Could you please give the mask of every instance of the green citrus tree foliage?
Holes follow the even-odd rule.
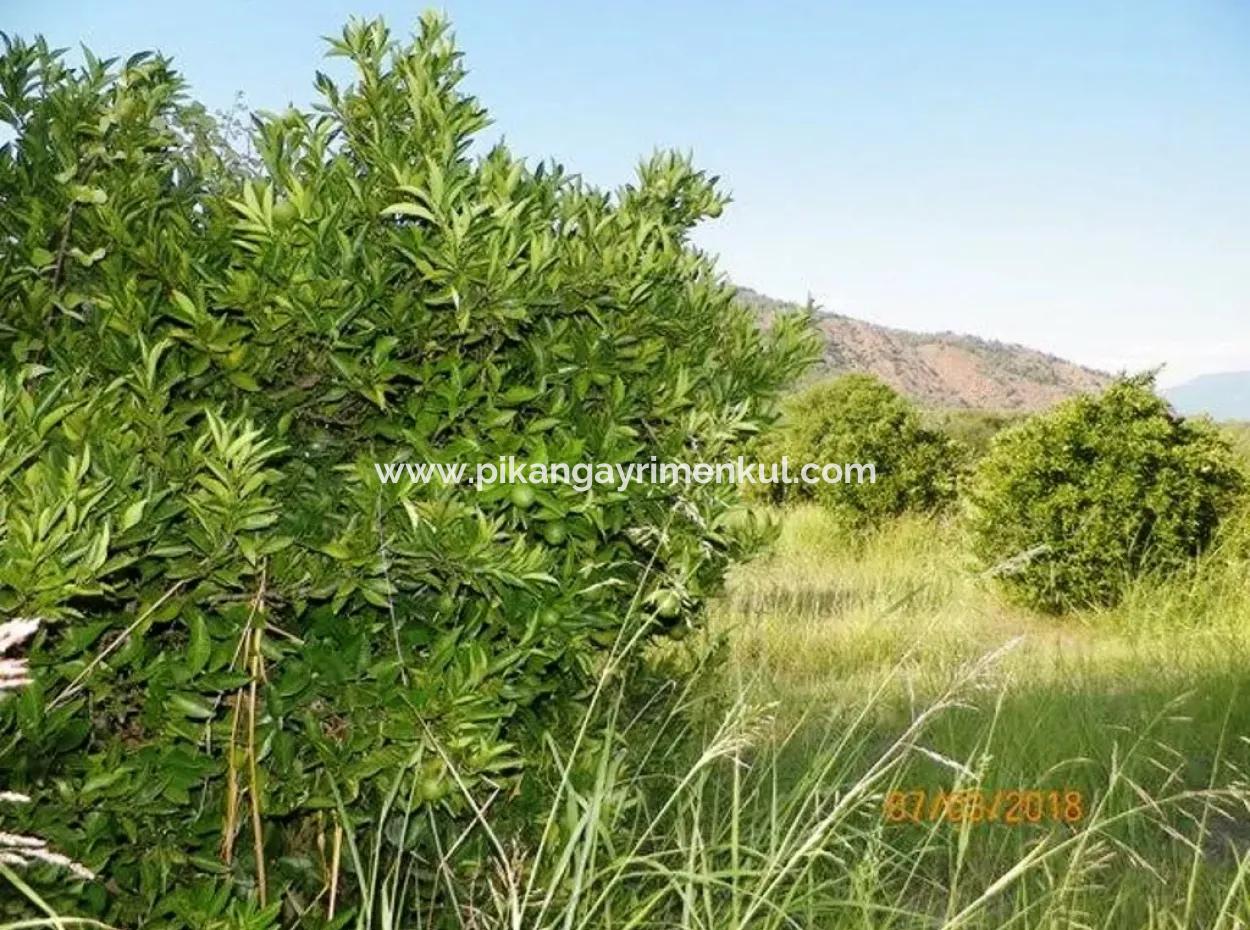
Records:
[[[761,461],[773,464],[787,458],[792,479],[798,476],[799,467],[805,463],[874,464],[876,482],[846,480],[839,483],[774,483],[757,485],[756,492],[774,504],[813,499],[847,519],[850,524],[872,525],[907,511],[933,512],[954,500],[961,449],[940,432],[927,428],[915,406],[877,378],[866,374],[848,374],[810,386],[786,401],[783,422],[759,441]]]
[[[529,166],[501,147],[473,153],[487,114],[460,86],[464,68],[442,19],[427,15],[411,43],[396,43],[381,22],[351,24],[330,47],[356,69],[345,87],[318,73],[319,107],[256,119],[252,161],[230,154],[165,59],[144,55],[69,68],[43,44],[8,40],[0,65],[0,115],[16,136],[0,152],[0,613],[46,619],[33,654],[38,684],[0,712],[5,737],[0,783],[31,793],[42,834],[111,883],[49,889],[49,902],[137,926],[171,921],[167,895],[210,883],[261,899],[311,902],[325,887],[324,843],[340,798],[365,823],[380,778],[415,756],[426,760],[422,797],[446,816],[465,815],[465,794],[515,778],[565,702],[578,696],[637,605],[661,627],[695,615],[739,547],[725,520],[736,491],[729,487],[491,488],[380,483],[374,461],[632,462],[717,460],[772,417],[773,398],[812,358],[812,340],[800,321],[781,321],[763,335],[708,259],[688,244],[691,227],[724,205],[714,181],[680,157],[660,154],[642,165],[637,181],[607,194],[548,164]]]
[[[1026,414],[1016,411],[996,411],[959,408],[931,411],[925,419],[928,425],[950,437],[963,452],[963,463],[965,470],[987,453],[995,435],[1021,420]]]
[[[1023,602],[1046,611],[1114,604],[1132,580],[1145,573],[1175,571],[1204,549],[1244,486],[1244,477],[1226,440],[1208,422],[1179,418],[1154,392],[1152,375],[1118,380],[1102,394],[1079,396],[998,435],[978,468],[969,491],[970,527],[976,555]]]

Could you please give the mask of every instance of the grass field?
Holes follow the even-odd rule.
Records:
[[[1250,833],[1244,773],[1250,765],[1250,585],[1244,528],[1230,525],[1220,545],[1183,577],[1164,583],[1141,583],[1117,609],[1062,617],[1040,616],[1012,606],[966,563],[957,528],[949,522],[906,519],[853,546],[826,514],[811,507],[787,513],[775,551],[737,571],[712,627],[728,644],[728,691],[769,706],[774,722],[771,769],[782,790],[819,791],[811,777],[832,755],[837,784],[853,783],[901,739],[905,744],[861,809],[864,849],[878,843],[881,867],[859,892],[881,910],[861,924],[831,921],[830,926],[943,925],[947,920],[984,926],[1243,926],[1248,912],[1241,880]],[[1032,824],[966,823],[883,823],[882,796],[892,790],[937,793],[976,789],[987,800],[1003,789],[1079,792],[1081,817],[1073,822],[1047,816]]]
[[[967,564],[954,522],[903,519],[857,544],[817,508],[800,508],[783,515],[780,540],[768,556],[738,568],[704,635],[657,650],[660,662],[696,661],[679,686],[632,698],[606,673],[587,713],[586,738],[559,750],[564,777],[540,844],[476,880],[488,908],[474,912],[473,927],[674,928],[681,930],[910,930],[914,928],[1229,930],[1250,925],[1250,788],[1244,774],[1250,764],[1250,585],[1244,524],[1230,523],[1219,544],[1180,579],[1138,585],[1117,610],[1049,618],[1013,607]],[[1035,791],[1043,801],[1013,818],[991,798],[1011,790]],[[926,792],[923,816],[890,819],[888,801]],[[499,850],[514,849],[502,831],[490,841]],[[978,817],[969,798],[984,798]]]

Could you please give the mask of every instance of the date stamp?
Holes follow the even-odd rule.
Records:
[[[1082,792],[1070,789],[1054,790],[1032,789],[974,789],[930,792],[924,789],[905,791],[891,791],[885,795],[882,818],[889,823],[999,823],[1009,825],[1052,823],[1074,824],[1082,820],[1087,812]]]

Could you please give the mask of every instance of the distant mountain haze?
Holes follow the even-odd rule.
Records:
[[[1113,376],[1026,347],[952,333],[917,333],[878,325],[842,315],[822,312],[816,315],[813,323],[824,339],[823,355],[817,374],[829,376],[850,372],[869,372],[924,406],[1005,411],[1031,411],[1045,408],[1075,394],[1100,390]],[[739,288],[739,300],[757,310],[763,319],[797,305],[764,296],[747,288]]]
[[[1190,415],[1207,414],[1218,420],[1231,420],[1250,421],[1250,371],[1205,374],[1165,390],[1161,392],[1179,412]]]

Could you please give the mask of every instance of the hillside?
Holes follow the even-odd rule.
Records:
[[[1250,420],[1250,371],[1205,374],[1163,391],[1163,395],[1183,414],[1208,414],[1218,420]]]
[[[1108,382],[1111,376],[1030,348],[953,333],[917,333],[878,325],[838,314],[820,312],[813,321],[825,339],[821,373],[869,372],[925,406],[1013,411],[1036,410],[1083,391],[1095,390]],[[765,317],[794,305],[739,287],[739,297]]]

